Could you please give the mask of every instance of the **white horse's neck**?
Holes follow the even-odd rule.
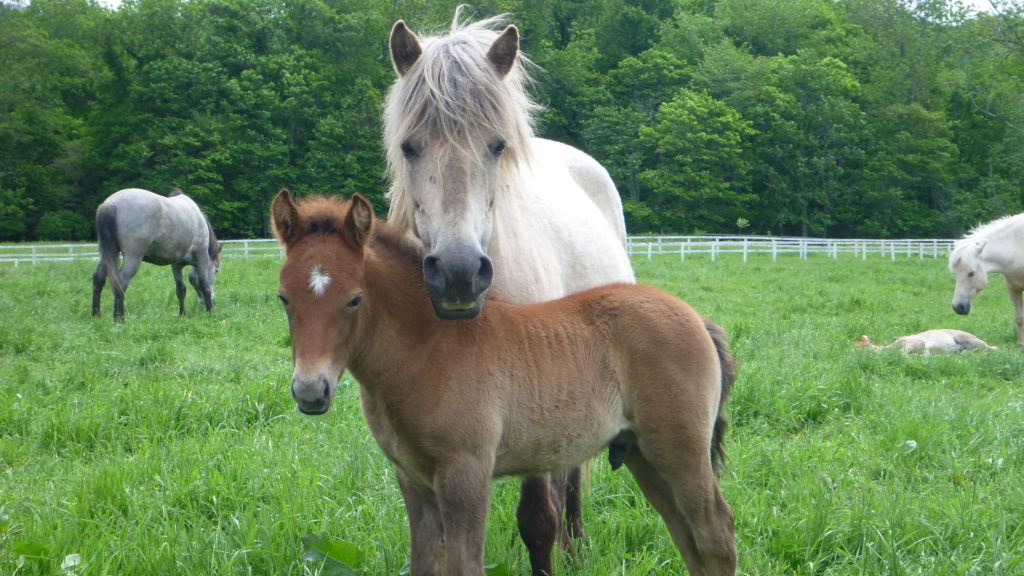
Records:
[[[532,162],[518,164],[518,170],[510,171],[493,211],[493,235],[488,251],[494,265],[496,293],[506,300],[522,303],[545,301],[604,284],[635,281],[625,249],[621,205],[614,187],[603,168],[591,158],[573,147],[533,138]],[[607,187],[595,187],[592,183],[607,181]]]

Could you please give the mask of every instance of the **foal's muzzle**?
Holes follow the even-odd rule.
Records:
[[[303,379],[296,376],[292,378],[291,391],[293,398],[296,402],[298,410],[303,414],[312,415],[324,414],[329,410],[332,398],[329,380],[326,376],[320,376],[311,380]]]
[[[423,260],[424,278],[428,294],[438,317],[442,319],[462,319],[475,318],[481,312],[485,295],[493,280],[493,268],[490,258],[482,252],[478,251],[472,254],[457,255],[443,258],[436,253],[428,254]]]

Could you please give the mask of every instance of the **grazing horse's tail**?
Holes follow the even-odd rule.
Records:
[[[736,362],[729,349],[728,338],[723,329],[705,318],[704,324],[715,346],[721,366],[721,393],[717,415],[713,430],[711,450],[712,465],[716,473],[720,471],[726,459],[724,448],[724,439],[728,424],[728,420],[724,413],[724,405],[737,376]]]
[[[103,204],[96,212],[96,225],[100,259],[105,269],[112,288],[116,293],[121,290],[117,267],[120,248],[117,232],[117,224],[116,205]]]

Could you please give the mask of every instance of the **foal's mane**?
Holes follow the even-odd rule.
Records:
[[[388,195],[391,200],[391,219],[408,217],[407,200],[399,183],[404,164],[403,145],[414,132],[427,131],[455,151],[483,145],[480,134],[499,133],[506,140],[507,148],[502,161],[509,167],[528,161],[529,141],[533,136],[533,116],[538,107],[525,90],[530,78],[524,67],[531,63],[520,53],[511,69],[503,79],[487,58],[487,52],[499,35],[497,31],[507,26],[507,15],[500,15],[476,22],[462,21],[461,8],[456,11],[449,36],[421,37],[422,54],[413,66],[395,81],[387,97],[384,115],[384,138],[388,169],[393,185]]]
[[[346,216],[351,206],[351,201],[336,197],[310,196],[297,199],[295,203],[303,235],[313,235],[324,236],[334,234],[340,231],[344,225]],[[422,264],[422,248],[408,237],[400,227],[386,221],[375,218],[368,243],[371,249],[380,257],[387,257],[398,262],[404,267],[412,268],[419,276]]]

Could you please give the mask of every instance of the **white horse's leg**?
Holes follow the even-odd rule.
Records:
[[[437,465],[434,480],[434,485],[444,525],[448,576],[483,576],[484,546],[486,524],[490,498],[493,460],[464,454],[452,457]]]
[[[115,309],[114,313],[115,319],[124,319],[124,300],[126,292],[130,282],[138,270],[141,264],[141,258],[134,256],[130,257],[125,254],[122,266],[118,273],[118,285],[113,287],[115,303]]]
[[[533,576],[550,576],[553,546],[560,531],[561,498],[552,499],[552,475],[524,477],[521,482],[520,499],[517,511],[517,519],[520,536],[528,551]]]
[[[184,301],[186,294],[186,287],[182,274],[184,265],[180,264],[175,264],[171,266],[176,288],[176,294],[179,305],[179,315],[185,315]]]
[[[417,483],[398,468],[396,475],[404,500],[410,527],[411,541],[411,573],[416,576],[441,576],[445,574],[445,534],[438,502],[432,490]]]
[[[1022,289],[1007,282],[1007,286],[1010,298],[1014,306],[1015,316],[1016,338],[1018,347],[1024,347],[1024,294],[1022,294]]]

